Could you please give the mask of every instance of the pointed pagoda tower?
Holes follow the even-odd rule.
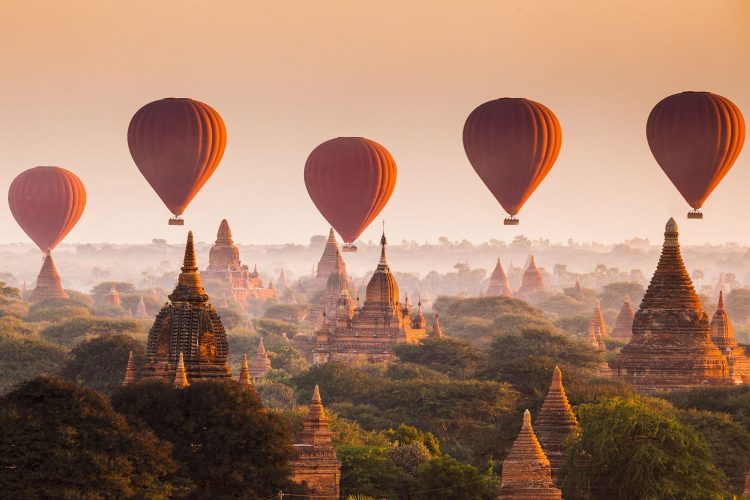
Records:
[[[148,315],[145,304],[143,296],[141,296],[139,301],[137,305],[135,316],[143,318],[144,317],[148,317]]]
[[[248,361],[247,354],[243,354],[243,360],[239,377],[238,382],[239,385],[242,390],[250,390],[254,388],[250,374]]]
[[[135,368],[135,364],[134,357],[132,349],[129,353],[126,369],[125,375],[123,381],[122,386],[126,386],[131,385],[137,382],[137,377]]]
[[[723,385],[729,382],[728,366],[721,352],[711,341],[708,316],[704,312],[681,256],[678,238],[678,227],[674,219],[670,218],[665,228],[663,249],[658,264],[639,309],[634,316],[633,335],[629,343],[623,347],[615,363],[616,374],[640,392],[689,388],[711,385]]]
[[[202,286],[196,263],[192,232],[189,232],[182,266],[177,285],[169,297],[170,302],[164,305],[158,314],[148,336],[146,352],[147,361],[142,373],[142,378],[172,381],[181,358],[189,381],[225,379],[230,378],[230,368],[227,362],[228,348],[226,333],[219,316]]]
[[[624,300],[615,322],[615,325],[611,333],[612,338],[629,339],[632,337],[632,329],[634,317],[634,313],[628,295],[625,295]]]
[[[711,335],[711,339],[714,344],[722,353],[727,362],[729,369],[729,375],[732,382],[739,384],[746,380],[750,383],[750,359],[744,347],[738,345],[734,337],[733,327],[724,306],[723,296],[723,292],[720,292],[717,308],[710,322]]]
[[[502,296],[513,297],[508,278],[502,266],[499,258],[498,257],[496,265],[491,275],[488,288],[485,293],[485,296]]]
[[[304,284],[304,288],[307,292],[311,293],[325,288],[329,275],[336,270],[337,264],[337,254],[339,250],[333,228],[330,228],[328,237],[321,256],[317,266],[313,266],[313,278]]]
[[[29,301],[32,304],[41,302],[50,298],[68,299],[67,293],[63,290],[60,278],[50,252],[46,252],[42,267],[38,275],[36,286],[32,292]]]
[[[114,281],[111,285],[111,288],[107,296],[106,301],[106,305],[113,307],[122,307],[121,297],[115,286]]]
[[[180,351],[178,362],[175,373],[175,376],[173,380],[173,385],[177,388],[184,388],[190,385],[187,377],[186,372],[183,353]]]
[[[578,430],[579,426],[568,400],[562,382],[561,370],[557,366],[553,373],[552,381],[546,397],[534,424],[537,436],[550,463],[552,477],[559,486],[559,474],[564,459],[565,441]]]
[[[259,341],[258,349],[255,356],[252,361],[250,368],[250,374],[253,380],[259,380],[265,376],[271,368],[271,363],[264,346],[262,336]]]
[[[555,487],[551,474],[550,463],[541,446],[533,430],[529,410],[524,411],[522,427],[503,464],[502,471],[502,486],[497,498],[505,500],[562,500],[561,491]]]
[[[303,429],[299,436],[299,442],[293,445],[298,457],[291,463],[292,473],[292,481],[304,487],[306,495],[334,498],[338,498],[340,494],[341,463],[338,459],[331,440],[332,436],[327,418],[324,412],[318,385],[315,385],[312,401],[308,409],[308,413],[303,422]]]
[[[534,255],[530,255],[529,263],[523,275],[521,286],[516,294],[516,297],[523,300],[528,300],[535,292],[545,289],[543,277],[536,265]]]
[[[585,301],[585,295],[581,284],[578,278],[576,281],[574,287],[574,292],[575,298],[581,301]]]
[[[600,306],[600,302],[597,300],[592,316],[589,323],[589,340],[591,340],[592,334],[595,338],[599,349],[605,349],[604,340],[607,337],[607,329],[605,321],[604,321]]]
[[[439,314],[436,310],[435,316],[430,334],[430,338],[440,339],[444,337],[444,335],[439,322]]]
[[[287,278],[283,267],[282,266],[277,283],[277,288],[282,291],[288,288],[289,288],[289,283]]]
[[[333,313],[337,311],[342,294],[345,290],[348,296],[348,288],[350,280],[347,274],[346,265],[342,255],[336,247],[335,252],[335,265],[329,274],[326,281],[323,302],[315,306],[309,315],[311,322],[319,323],[322,317],[323,310]],[[335,322],[336,318],[336,314],[329,314],[329,320]],[[350,311],[353,313],[353,303]]]

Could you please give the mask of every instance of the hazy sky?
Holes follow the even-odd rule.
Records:
[[[302,173],[307,154],[319,143],[336,136],[366,136],[388,147],[399,167],[397,188],[382,215],[392,240],[435,241],[439,236],[476,241],[511,238],[517,234],[551,239],[612,242],[638,235],[658,240],[669,215],[678,217],[684,242],[750,242],[746,219],[750,211],[750,144],[704,207],[704,221],[685,221],[688,208],[651,156],[645,137],[645,121],[653,105],[667,95],[685,90],[710,90],[733,100],[750,120],[750,2],[746,1],[407,1],[144,1],[7,0],[0,2],[0,92],[4,127],[0,128],[0,183],[5,191],[16,174],[35,165],[61,165],[77,173],[88,189],[88,208],[65,242],[146,242],[156,237],[176,241],[191,227],[200,240],[213,240],[221,217],[229,218],[236,240],[246,243],[306,242],[311,234],[325,232],[328,226],[307,196]],[[126,132],[131,116],[145,103],[168,96],[196,98],[215,107],[227,122],[228,146],[218,170],[185,212],[186,228],[167,227],[168,211],[137,170],[127,149]],[[461,135],[465,117],[481,102],[504,96],[527,97],[547,105],[557,115],[563,130],[563,148],[554,168],[523,209],[519,228],[502,226],[505,213],[473,171],[463,152]],[[4,202],[0,206],[0,242],[28,241]],[[377,239],[380,224],[372,224],[362,238]]]

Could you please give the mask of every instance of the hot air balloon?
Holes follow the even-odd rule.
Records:
[[[561,131],[559,123],[554,114],[542,104],[523,98],[501,98],[481,104],[467,118],[463,131],[463,141],[466,154],[475,171],[509,215],[503,223],[507,225],[517,225],[519,221],[516,217],[521,208],[551,169],[558,155],[561,144]]]
[[[730,169],[737,158],[743,146],[745,131],[744,119],[739,109],[727,98],[708,92],[683,92],[665,98],[656,105],[649,115],[646,128],[648,143],[653,155],[662,169],[688,203],[694,209],[687,214],[689,219],[702,219],[703,215],[699,210],[711,193]]]
[[[44,253],[48,253],[64,238],[80,219],[86,204],[86,192],[83,184],[77,176],[68,170],[55,166],[38,166],[25,171],[18,175],[11,184],[8,193],[8,200],[11,212],[18,223],[26,233]]]
[[[131,120],[128,130],[128,143],[131,155],[139,170],[175,217],[170,219],[169,225],[184,225],[180,216],[190,202],[215,171],[223,155],[226,144],[226,130],[223,120],[213,108],[201,102],[186,98],[167,98],[149,103],[138,110]]]
[[[390,198],[396,183],[397,171],[396,163],[386,148],[374,141],[360,137],[340,137],[323,142],[311,152],[306,162],[304,172],[305,183],[310,197],[323,216],[340,235],[345,242],[344,251],[356,251],[356,247],[353,243],[379,213]]]

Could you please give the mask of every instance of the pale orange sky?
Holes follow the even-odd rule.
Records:
[[[327,232],[327,225],[307,196],[302,174],[305,158],[317,144],[335,136],[367,136],[389,148],[399,167],[397,189],[381,216],[393,241],[450,239],[510,239],[517,234],[551,239],[612,242],[638,235],[657,241],[670,214],[680,221],[684,242],[750,242],[746,219],[750,211],[750,144],[704,207],[704,221],[686,222],[687,205],[652,159],[645,137],[645,121],[653,105],[667,95],[685,90],[709,90],[733,100],[750,120],[750,2],[744,1],[403,1],[356,2],[348,1],[18,1],[1,1],[0,46],[2,112],[0,182],[4,191],[18,172],[36,165],[61,165],[76,172],[88,188],[88,205],[84,216],[64,242],[146,242],[156,237],[178,242],[191,227],[200,240],[213,240],[221,217],[229,218],[236,240],[243,243],[306,242],[311,234]],[[143,104],[167,96],[196,98],[215,107],[227,122],[228,146],[220,166],[186,212],[186,228],[167,227],[168,212],[135,167],[127,150],[126,131],[131,116]],[[564,143],[556,165],[522,211],[519,228],[503,227],[504,212],[473,171],[463,152],[461,134],[465,117],[480,103],[502,96],[527,97],[551,107],[561,123]],[[28,241],[3,202],[0,206],[0,242]],[[377,239],[380,224],[372,224],[362,238]]]

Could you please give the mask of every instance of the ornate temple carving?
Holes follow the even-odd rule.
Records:
[[[62,287],[60,278],[50,252],[47,252],[44,258],[43,264],[37,278],[36,286],[32,292],[29,301],[32,303],[38,303],[48,299],[55,298],[65,299],[69,297]]]

